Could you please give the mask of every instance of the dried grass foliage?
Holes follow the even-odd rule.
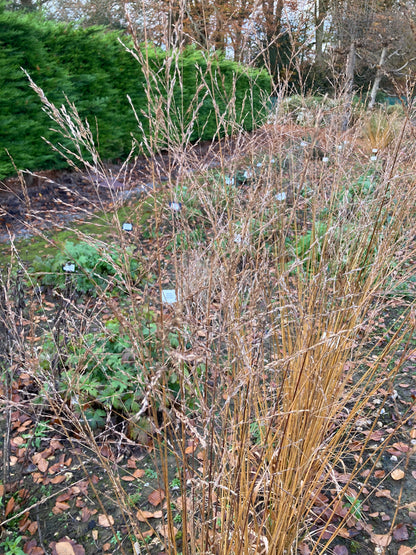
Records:
[[[357,371],[368,344],[368,321],[383,308],[383,301],[395,285],[395,277],[414,253],[415,189],[409,174],[413,168],[406,159],[406,171],[401,173],[403,134],[391,136],[387,128],[370,129],[365,121],[358,121],[345,142],[338,129],[339,114],[334,114],[334,125],[313,129],[307,146],[300,147],[298,135],[277,119],[268,125],[266,135],[256,134],[251,139],[236,129],[232,149],[225,155],[228,139],[210,153],[210,165],[198,163],[189,144],[189,129],[172,136],[168,121],[152,119],[157,143],[168,139],[171,166],[176,169],[162,187],[165,198],[175,200],[176,188],[186,183],[188,196],[202,207],[211,231],[206,240],[184,252],[174,247],[167,269],[164,237],[155,237],[153,256],[146,261],[150,271],[156,273],[159,298],[167,275],[175,284],[180,300],[170,312],[160,307],[158,339],[164,345],[169,332],[178,332],[181,346],[152,365],[147,364],[147,340],[142,334],[140,300],[148,294],[126,283],[132,310],[124,310],[114,301],[100,294],[102,303],[119,319],[133,346],[133,359],[146,379],[146,394],[139,414],[149,414],[160,473],[159,479],[167,495],[167,528],[162,539],[168,554],[294,554],[301,539],[310,543],[312,553],[324,553],[336,534],[324,540],[331,518],[324,522],[315,512],[317,498],[331,486],[339,490],[328,510],[339,508],[350,485],[337,482],[337,473],[342,467],[356,424],[368,401],[383,384],[388,390],[400,366],[401,359],[383,374],[380,369],[385,361],[406,339],[415,327],[408,314],[371,366]],[[76,381],[85,370],[81,367],[70,386],[74,391],[64,392],[51,388],[48,398],[70,439],[75,428],[81,442],[88,447],[111,478],[114,494],[132,531],[140,538],[141,533],[123,492],[117,466],[106,461],[87,422],[79,422],[66,400],[80,388]],[[392,147],[377,170],[378,180],[371,197],[348,197],[348,188],[370,167],[353,146],[363,127],[376,148]],[[176,543],[168,472],[174,458],[182,484],[181,497],[183,546]],[[148,161],[154,169],[154,219],[156,231],[166,219],[166,204],[161,200],[158,177],[161,172],[156,154],[148,144]],[[232,196],[225,179],[242,168],[254,168],[258,161],[263,161],[255,181]],[[55,378],[41,373],[37,350],[21,344],[18,351],[27,355],[20,366],[41,382]],[[201,448],[200,469],[195,472],[185,449],[191,432]],[[181,394],[173,406],[166,389],[168,367],[177,372]],[[184,217],[175,219],[176,232],[190,238],[194,224]],[[51,106],[38,90],[55,119],[64,117],[67,126],[71,116]],[[351,472],[353,483],[364,463],[364,446]],[[85,316],[85,329],[95,329],[100,313]],[[105,167],[98,159],[96,165],[87,167],[106,179]],[[323,233],[316,227],[325,208],[328,215]],[[323,146],[330,163],[323,162],[313,149]],[[199,409],[191,412],[186,403],[190,391]],[[310,242],[300,250],[299,239],[309,230]],[[126,240],[118,223],[116,231],[120,245]],[[94,148],[82,140],[75,152],[80,153],[82,147]],[[204,362],[205,373],[197,374],[196,365]],[[276,194],[285,191],[285,201],[276,201]],[[69,302],[66,314],[77,308]],[[408,115],[400,126],[409,125]],[[77,145],[78,132],[72,133]],[[213,166],[218,176],[212,179]]]

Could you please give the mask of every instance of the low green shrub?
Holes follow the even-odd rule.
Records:
[[[134,254],[132,247],[128,247],[121,253],[114,248],[102,249],[98,246],[84,242],[74,243],[68,240],[54,257],[45,260],[37,256],[33,263],[33,269],[43,285],[50,286],[62,290],[69,285],[75,289],[78,293],[96,295],[99,290],[105,290],[121,292],[125,289],[124,284],[127,279],[137,282],[142,278],[143,270],[141,263]],[[68,272],[63,268],[73,265]]]
[[[179,347],[179,337],[177,332],[168,333],[165,342],[159,337],[155,314],[151,311],[143,312],[143,318],[140,330],[135,330],[140,336],[140,352],[136,352],[132,335],[125,332],[117,319],[109,320],[101,330],[85,334],[80,338],[72,338],[65,346],[61,345],[59,355],[61,363],[60,384],[62,390],[67,392],[68,401],[76,411],[83,414],[93,429],[105,426],[107,412],[113,410],[125,414],[136,414],[141,408],[148,383],[147,376],[152,374],[151,368],[165,358],[168,362],[170,352]],[[162,403],[161,398],[168,404],[174,403],[181,394],[179,378],[174,366],[166,364],[167,373],[160,376],[160,383],[152,382],[151,395],[155,395],[158,404]],[[58,351],[50,333],[45,333],[42,339],[39,363],[43,370],[50,370],[55,356]],[[186,406],[192,411],[195,407],[195,402],[190,385],[192,378],[190,370],[184,369],[185,373],[190,382],[184,385],[184,392],[186,396]],[[195,375],[200,379],[204,372],[204,364],[195,369]],[[158,398],[159,385],[166,388],[164,395]]]

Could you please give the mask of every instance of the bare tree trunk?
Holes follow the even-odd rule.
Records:
[[[244,38],[242,28],[240,21],[238,21],[237,24],[238,26],[235,32],[234,39],[233,49],[234,51],[234,61],[238,62],[242,62],[242,47]]]
[[[223,22],[224,16],[218,8],[216,15],[216,24],[214,37],[215,37],[214,44],[215,42],[215,51],[225,51],[225,43],[226,45],[224,26]]]
[[[377,92],[378,92],[381,80],[383,73],[383,69],[387,56],[387,50],[388,52],[387,46],[383,46],[381,54],[379,63],[377,67],[377,70],[370,96],[370,101],[368,107],[369,111],[373,109],[375,105]]]
[[[329,0],[315,0],[315,65],[317,69],[321,70],[323,67],[323,53],[324,31],[324,26],[325,18],[327,14],[329,7]]]
[[[351,42],[347,62],[346,72],[345,89],[345,110],[341,127],[342,131],[346,131],[349,125],[351,117],[351,112],[353,96],[353,91],[354,75],[356,63],[356,46],[354,38]]]

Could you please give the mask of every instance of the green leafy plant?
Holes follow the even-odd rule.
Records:
[[[33,432],[22,434],[23,439],[31,439],[34,445],[38,449],[40,449],[42,439],[47,436],[47,431],[50,429],[48,421],[40,421],[36,426]]]
[[[123,539],[123,537],[120,531],[118,530],[117,530],[110,540],[110,544],[114,546],[120,543]]]
[[[362,517],[362,508],[363,502],[356,498],[352,495],[345,493],[345,496],[348,502],[344,506],[350,511],[351,515],[355,517],[359,521]]]
[[[84,415],[92,429],[103,428],[106,422],[107,412],[100,408],[87,408],[84,413]]]
[[[150,479],[154,480],[157,479],[158,475],[156,471],[150,468],[146,468],[145,472],[145,476]]]
[[[10,538],[6,538],[5,542],[0,543],[0,547],[4,549],[3,553],[6,555],[25,555],[25,551],[19,546],[24,539],[20,536]]]
[[[161,359],[163,352],[179,348],[179,337],[177,332],[168,333],[166,346],[160,342],[157,333],[158,329],[153,311],[143,309],[143,320],[140,334],[144,342],[142,347],[143,357],[134,355],[133,337],[123,331],[117,319],[109,320],[101,331],[86,334],[81,338],[75,338],[68,343],[66,353],[61,352],[60,357],[64,367],[61,376],[62,388],[71,392],[73,388],[72,384],[77,383],[73,399],[74,411],[82,412],[92,429],[103,428],[107,418],[107,410],[114,409],[127,414],[139,411],[146,383],[145,376],[153,364]],[[49,370],[57,347],[50,334],[44,334],[40,359],[40,364],[45,370]],[[175,399],[180,389],[177,375],[172,368],[167,377],[168,387],[166,401]],[[192,404],[192,395],[189,400],[190,408]]]
[[[61,289],[70,286],[74,287],[77,292],[95,295],[98,289],[115,289],[119,292],[123,289],[122,285],[127,278],[137,282],[142,275],[142,265],[134,255],[132,247],[127,247],[122,253],[113,248],[102,247],[84,242],[76,243],[67,241],[62,248],[54,257],[43,260],[39,257],[35,258],[33,265],[34,272],[38,274],[42,284],[51,286]],[[68,263],[73,266],[70,272],[63,270]]]

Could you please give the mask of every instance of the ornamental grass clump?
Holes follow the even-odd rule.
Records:
[[[111,481],[112,494],[131,536],[131,549],[119,544],[120,551],[152,553],[161,549],[170,554],[295,554],[300,547],[311,553],[324,553],[338,535],[361,518],[360,504],[368,490],[360,473],[368,464],[373,470],[387,444],[383,442],[367,454],[371,433],[361,437],[358,449],[351,455],[351,440],[358,438],[357,420],[366,417],[373,432],[383,408],[370,412],[369,401],[383,389],[389,395],[415,326],[407,310],[399,326],[385,336],[382,350],[371,346],[371,323],[383,309],[397,278],[406,279],[406,263],[414,258],[415,190],[410,179],[397,168],[412,161],[401,156],[406,124],[387,156],[370,196],[344,194],[350,185],[368,175],[367,162],[353,146],[361,124],[350,132],[347,147],[338,149],[344,138],[336,129],[343,107],[325,127],[314,130],[329,156],[328,165],[301,144],[301,136],[287,134],[276,119],[266,130],[246,134],[238,118],[232,119],[236,98],[230,91],[226,112],[205,85],[217,69],[208,62],[191,105],[210,100],[218,126],[218,139],[226,129],[233,133],[208,147],[208,153],[200,157],[191,141],[196,119],[175,111],[175,133],[171,132],[171,119],[176,100],[172,80],[179,79],[180,71],[166,70],[166,104],[155,114],[154,87],[161,82],[150,65],[146,66],[149,128],[153,129],[144,147],[153,181],[148,198],[136,200],[135,216],[152,202],[151,218],[127,237],[120,224],[114,226],[114,241],[128,252],[132,244],[140,252],[144,275],[155,275],[151,283],[126,282],[127,298],[108,297],[104,286],[96,285],[97,301],[82,311],[74,298],[64,298],[67,321],[64,340],[55,330],[56,355],[51,365],[42,365],[36,348],[22,365],[37,382],[53,384],[43,394],[69,440],[75,435],[93,453]],[[139,437],[152,458],[163,500],[161,522],[156,525],[137,517],[144,504],[133,505],[121,479],[122,462],[105,457],[90,423],[92,406],[107,412],[107,434],[117,434],[119,447]],[[123,340],[117,358],[124,396],[131,394],[134,403],[112,405],[98,396],[86,398],[83,384],[91,368],[90,337],[105,329],[108,318]],[[109,352],[94,355],[94,372],[100,371],[100,360],[107,364]],[[83,357],[68,357],[68,352],[81,342]],[[250,182],[232,182],[232,177],[250,171]],[[168,168],[157,155],[162,143],[167,150]],[[405,411],[394,427],[398,430],[411,413]],[[150,240],[141,233],[151,223],[154,232]],[[53,117],[60,112],[41,96]],[[168,61],[175,69],[179,59],[173,52]],[[100,162],[92,169],[106,177]],[[176,292],[167,304],[165,290]],[[100,159],[92,144],[91,160]],[[361,528],[371,535],[371,528],[363,521]],[[181,485],[172,489],[172,475]],[[142,61],[143,49],[133,53]],[[203,230],[196,241],[195,228]],[[392,356],[401,347],[400,357]]]

